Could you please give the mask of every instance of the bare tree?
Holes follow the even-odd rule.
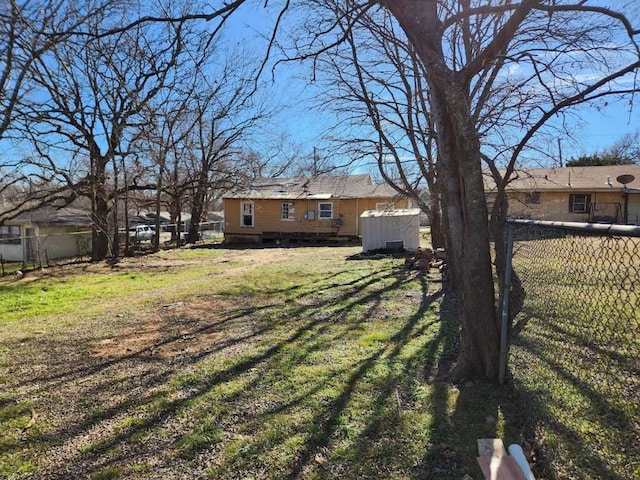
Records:
[[[30,89],[29,73],[33,64],[55,45],[64,41],[69,37],[71,31],[77,28],[98,12],[107,8],[111,2],[105,2],[94,5],[95,10],[78,16],[73,2],[57,0],[7,0],[0,5],[0,139],[4,138],[7,131],[11,126],[17,106]]]
[[[111,250],[117,256],[117,244],[108,235],[110,229],[109,212],[116,203],[119,187],[118,159],[127,153],[128,143],[140,127],[144,106],[173,80],[173,75],[183,53],[185,41],[182,28],[172,26],[142,25],[118,35],[103,37],[97,35],[107,22],[117,22],[127,15],[127,10],[120,10],[120,17],[109,16],[94,19],[94,37],[81,36],[52,48],[50,53],[35,63],[34,79],[40,89],[36,98],[25,112],[24,132],[32,141],[39,156],[30,160],[51,176],[64,178],[69,191],[69,200],[79,196],[90,198],[93,224],[92,256],[95,261],[105,258]]]
[[[147,144],[148,154],[155,159],[158,171],[156,206],[158,214],[162,205],[167,205],[171,218],[171,223],[179,226],[182,222],[181,213],[190,208],[191,220],[189,230],[186,234],[186,241],[193,244],[199,236],[199,225],[206,213],[205,207],[217,190],[222,192],[250,178],[259,158],[244,154],[250,134],[257,133],[271,113],[255,91],[255,63],[249,62],[250,54],[238,51],[222,54],[211,46],[206,54],[199,56],[197,66],[191,72],[191,85],[186,81],[178,88],[174,85],[168,95],[149,105],[150,114],[154,119],[142,136]],[[181,228],[176,228],[173,232],[172,240],[181,243]],[[256,136],[256,140],[267,144],[268,136]]]
[[[249,100],[248,95],[253,87],[251,77],[233,78],[230,72],[222,77],[218,83],[221,87],[213,91],[211,95],[198,104],[196,112],[197,117],[195,135],[192,145],[193,153],[190,171],[192,180],[191,199],[191,224],[185,241],[192,243],[197,240],[199,225],[203,218],[207,198],[213,190],[228,190],[248,177],[248,169],[239,155],[240,146],[257,123],[265,119],[269,112]]]
[[[21,104],[33,94],[34,86],[31,73],[35,65],[54,47],[68,41],[74,31],[91,21],[96,16],[103,15],[111,9],[113,0],[100,0],[93,2],[91,9],[78,9],[75,1],[51,0],[9,0],[0,4],[0,141],[8,147],[11,141],[19,144],[24,138],[20,132],[13,134],[11,130],[17,127],[17,118],[21,113]],[[48,175],[44,176],[45,181],[40,182],[37,178],[28,179],[23,169],[24,165],[20,158],[4,156],[0,161],[3,179],[0,183],[0,191],[8,202],[8,208],[0,214],[0,220],[11,218],[34,206],[29,196],[36,184],[51,195],[51,202],[59,196],[60,188],[65,189],[66,181],[52,184]]]
[[[636,90],[637,85],[619,85],[615,81],[640,68],[640,60],[634,38],[635,32],[621,12],[587,5],[583,2],[554,2],[538,0],[525,0],[519,3],[461,1],[422,2],[414,0],[398,0],[385,4],[403,29],[425,66],[426,81],[429,87],[431,113],[437,134],[438,170],[443,182],[443,202],[455,279],[461,290],[462,347],[455,376],[495,380],[498,374],[499,328],[496,316],[489,243],[488,212],[483,185],[482,160],[490,160],[489,166],[501,185],[491,213],[494,238],[499,239],[505,213],[504,190],[521,152],[541,128],[568,107],[608,95],[624,94]],[[519,102],[511,102],[489,127],[509,123],[516,115],[520,134],[518,141],[505,145],[506,172],[499,173],[494,157],[483,153],[483,134],[494,133],[479,129],[478,118],[499,99],[514,99]],[[524,72],[516,79],[502,82],[501,74],[506,75],[516,65]],[[611,44],[611,28],[618,28],[621,44]],[[594,74],[589,81],[579,74],[584,67]],[[499,241],[495,250],[504,251]]]
[[[624,135],[603,151],[603,156],[610,158],[616,159],[618,164],[636,164],[640,163],[640,129],[635,132]]]
[[[445,238],[442,228],[439,190],[437,185],[435,131],[430,117],[428,91],[425,81],[424,67],[386,11],[378,15],[387,17],[377,22],[373,16],[362,16],[359,23],[348,29],[343,29],[344,43],[333,50],[331,55],[325,55],[318,59],[318,66],[327,76],[326,92],[320,95],[321,102],[330,104],[341,120],[334,141],[340,144],[344,153],[367,164],[373,159],[383,179],[400,193],[413,199],[430,218],[432,245],[436,247],[445,247]],[[350,125],[345,135],[342,125]]]

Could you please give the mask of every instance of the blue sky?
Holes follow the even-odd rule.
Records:
[[[279,96],[290,105],[282,109],[276,121],[277,126],[288,132],[291,138],[301,145],[308,146],[309,153],[316,145],[322,152],[326,129],[335,124],[336,120],[330,108],[322,107],[312,100],[317,87],[310,84],[310,65],[286,64],[275,68],[273,79],[270,68],[266,69],[264,76],[275,97]],[[573,109],[580,121],[572,129],[574,138],[564,137],[559,139],[564,161],[586,154],[593,154],[609,147],[626,134],[634,133],[640,129],[640,96],[630,112],[628,103],[612,102],[605,107],[601,106],[597,109],[589,104]],[[263,35],[270,35],[272,22],[263,8],[255,7],[241,11],[233,18],[232,35],[242,41],[250,41],[257,48],[267,40],[257,38],[258,32]]]
[[[270,65],[263,74],[263,79],[269,88],[267,95],[280,111],[268,127],[272,131],[287,134],[291,142],[301,146],[301,154],[310,154],[316,146],[322,154],[326,146],[326,131],[337,122],[331,109],[314,102],[313,97],[318,93],[316,85],[312,84],[309,63],[305,64],[287,64],[277,67],[272,78]],[[640,96],[634,110],[630,113],[628,104],[613,103],[599,110],[589,106],[581,107],[578,112],[582,125],[576,126],[574,130],[575,140],[568,138],[560,139],[562,154],[564,160],[584,154],[590,154],[607,148],[627,133],[635,133],[640,127]],[[260,58],[266,47],[266,39],[260,36],[270,36],[273,14],[263,8],[261,3],[251,3],[231,18],[230,29],[232,42],[249,45],[256,57]],[[12,156],[16,159],[31,149],[14,151]],[[272,8],[279,7],[270,2]],[[5,142],[5,156],[7,146]]]
[[[567,142],[567,152],[568,156],[593,153],[609,146],[626,134],[634,133],[640,129],[640,96],[633,109],[629,113],[629,105],[617,103],[610,104],[602,113],[587,106],[582,107],[578,110],[585,125],[576,129],[576,135],[581,140],[577,146]]]

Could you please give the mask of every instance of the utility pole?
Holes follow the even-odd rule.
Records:
[[[318,176],[318,169],[317,162],[318,164],[317,151],[317,147],[314,146],[313,149],[313,167],[312,176],[314,177]]]
[[[561,138],[557,138],[558,151],[559,161],[559,165],[562,169],[563,165],[562,152],[561,142]]]

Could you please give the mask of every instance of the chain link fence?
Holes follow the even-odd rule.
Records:
[[[541,473],[547,478],[640,479],[640,245],[640,227],[513,220],[507,224],[513,247],[509,308],[512,321],[510,334],[509,371],[516,389],[522,392],[535,439],[550,471]]]
[[[90,257],[91,247],[91,231],[75,231],[74,232],[54,233],[38,235],[22,235],[0,236],[0,275],[14,274],[16,270],[32,269],[48,267],[60,263],[66,263],[73,259],[82,260]]]
[[[0,232],[0,276],[11,275],[18,271],[43,268],[59,264],[85,260],[91,257],[91,230],[31,235],[24,235],[20,227],[16,227],[5,232]],[[224,236],[222,220],[216,221],[203,222],[199,223],[199,240],[207,242],[221,242]],[[160,242],[164,249],[171,240],[171,231],[177,232],[178,224],[163,224],[163,229],[160,234]],[[134,228],[130,238],[133,248],[140,251],[143,240],[148,251],[153,237],[138,237]],[[121,229],[120,241],[124,244],[128,230]],[[187,235],[187,229],[180,232],[182,239]]]

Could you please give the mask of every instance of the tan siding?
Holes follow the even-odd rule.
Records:
[[[261,235],[265,233],[316,234],[348,236],[356,236],[361,234],[360,215],[363,211],[375,209],[377,203],[395,203],[396,208],[406,208],[408,204],[408,199],[386,198],[348,199],[311,200],[305,199],[292,201],[294,210],[294,220],[285,220],[281,219],[282,204],[287,200],[253,200],[254,208],[254,227],[241,227],[240,214],[242,199],[228,198],[224,200],[225,230],[225,235]],[[319,203],[333,203],[333,219],[320,219],[318,213]],[[315,219],[304,219],[307,211],[314,211]]]
[[[240,220],[240,205],[241,201],[238,199],[224,199],[224,220],[225,232],[234,233],[241,233]]]
[[[538,220],[577,222],[585,222],[589,220],[589,213],[573,213],[569,211],[569,198],[570,194],[591,194],[591,203],[617,203],[624,204],[624,196],[620,191],[614,192],[604,192],[573,191],[569,192],[540,192],[540,204],[524,204],[525,193],[511,193],[509,199],[509,216],[515,216],[528,217]]]

